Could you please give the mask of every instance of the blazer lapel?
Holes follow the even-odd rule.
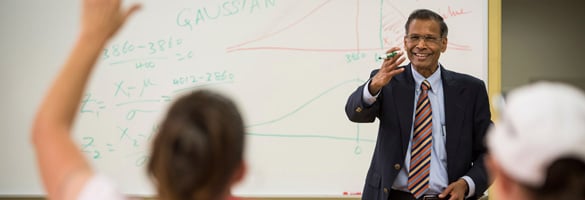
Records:
[[[395,107],[398,112],[397,114],[400,124],[401,135],[402,143],[402,151],[404,155],[406,154],[410,137],[410,133],[413,121],[414,99],[414,80],[412,76],[411,68],[410,64],[405,66],[405,71],[402,73],[394,77],[396,84],[392,85],[394,91],[392,95],[396,104]]]
[[[462,133],[462,129],[464,118],[464,99],[462,95],[465,89],[459,85],[456,80],[452,72],[441,67],[442,78],[443,82],[445,114],[445,124],[447,132],[446,141],[446,148],[447,156],[452,155],[456,155],[458,143],[460,142],[460,135],[464,133]],[[448,157],[448,161],[453,160]]]

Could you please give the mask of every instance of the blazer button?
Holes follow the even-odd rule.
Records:
[[[396,170],[400,170],[401,167],[400,164],[395,164],[394,167]]]
[[[386,188],[383,189],[384,193],[388,194],[386,193],[388,193],[388,189]]]
[[[354,110],[359,113],[360,112],[362,111],[362,108],[360,107],[358,107]]]

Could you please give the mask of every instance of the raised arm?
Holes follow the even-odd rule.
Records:
[[[120,8],[121,0],[84,0],[82,9],[81,28],[77,41],[63,67],[45,97],[37,112],[32,131],[32,138],[36,153],[37,161],[45,190],[49,199],[74,199],[82,188],[85,182],[93,173],[88,163],[71,137],[71,132],[81,98],[89,76],[103,48],[107,42],[117,31],[131,14],[139,8],[136,4],[125,11]]]

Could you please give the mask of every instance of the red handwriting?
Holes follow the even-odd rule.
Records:
[[[444,19],[446,19],[450,17],[453,17],[462,15],[471,13],[471,11],[467,11],[462,8],[458,9],[455,9],[450,6],[448,7],[448,11],[447,13],[443,13],[441,14]]]

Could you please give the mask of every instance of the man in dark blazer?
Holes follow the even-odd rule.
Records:
[[[486,150],[484,139],[486,131],[492,123],[489,102],[485,84],[477,78],[448,70],[438,62],[441,53],[445,51],[447,46],[447,27],[441,16],[431,10],[415,10],[406,22],[406,35],[404,39],[404,49],[410,61],[407,65],[399,66],[405,59],[402,51],[390,58],[385,59],[381,67],[372,72],[369,80],[352,93],[347,102],[345,110],[349,120],[356,122],[373,122],[377,117],[380,123],[373,157],[367,175],[362,198],[391,200],[414,199],[476,199],[482,195],[489,185],[486,171],[483,160]],[[411,164],[412,152],[416,115],[417,102],[423,92],[428,96],[429,102],[431,108],[428,127],[432,139],[428,146],[431,152],[428,166],[421,167],[431,172],[421,176],[428,181],[414,192],[411,181],[416,164]],[[398,47],[390,48],[387,53],[399,51]],[[420,180],[415,184],[422,184]]]

